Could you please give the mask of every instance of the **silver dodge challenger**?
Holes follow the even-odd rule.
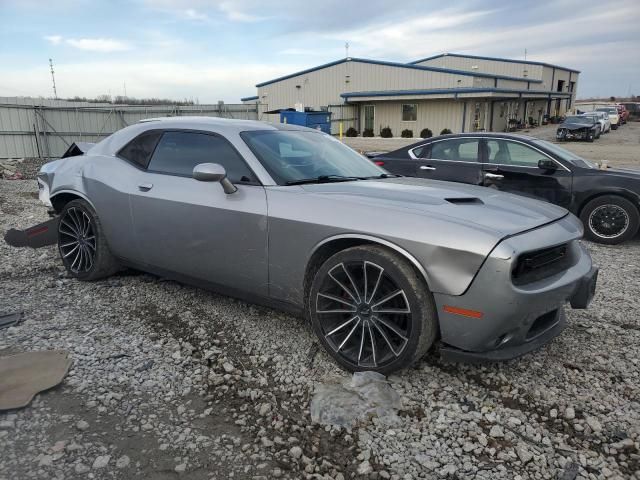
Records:
[[[491,361],[510,359],[536,349],[559,334],[565,325],[564,305],[585,309],[594,295],[597,272],[586,249],[579,242],[583,232],[579,219],[555,205],[479,187],[391,175],[329,135],[303,127],[211,118],[187,117],[146,120],[118,131],[96,145],[77,149],[70,156],[44,165],[38,175],[41,199],[51,207],[55,218],[20,233],[34,244],[43,232],[56,240],[63,264],[71,276],[84,281],[99,280],[127,266],[306,316],[322,345],[339,364],[350,371],[374,370],[385,374],[413,364],[439,339],[441,355],[450,360]]]

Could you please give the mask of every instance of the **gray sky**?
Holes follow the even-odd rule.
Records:
[[[124,94],[139,97],[197,98],[201,102],[237,102],[240,97],[256,94],[255,83],[345,57],[344,43],[350,42],[350,56],[405,62],[444,52],[523,58],[526,47],[529,60],[539,60],[581,70],[577,97],[640,94],[640,1],[634,0],[601,1],[596,2],[565,0],[528,2],[490,0],[453,2],[405,0],[401,2],[382,1],[206,0],[0,0],[0,96],[52,96],[48,58],[54,58],[59,97]]]

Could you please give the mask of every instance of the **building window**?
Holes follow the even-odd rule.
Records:
[[[402,104],[402,121],[406,122],[410,122],[417,121],[417,104]]]

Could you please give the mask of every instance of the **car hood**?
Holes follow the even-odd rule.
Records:
[[[602,169],[596,170],[600,173],[607,175],[611,175],[622,176],[628,178],[632,178],[636,180],[640,180],[640,170],[628,168],[615,168],[609,167],[603,170]]]
[[[392,211],[400,209],[412,213],[438,217],[465,224],[473,224],[484,230],[489,230],[501,237],[512,235],[550,223],[567,215],[567,210],[549,203],[497,191],[493,189],[456,183],[406,177],[387,179],[306,185],[302,186],[307,192],[319,195],[340,197],[341,201],[354,202],[367,205],[379,212],[385,209]]]
[[[566,122],[568,123],[564,123],[560,124],[558,128],[565,128],[571,130],[575,130],[585,128],[592,128],[596,125],[592,125],[577,123],[572,123]]]

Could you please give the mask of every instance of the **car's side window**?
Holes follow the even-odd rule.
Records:
[[[411,150],[412,153],[414,157],[420,159],[424,159],[428,158],[429,150],[429,144],[425,145],[419,146]]]
[[[150,159],[159,140],[163,133],[159,131],[147,131],[132,140],[118,152],[118,156],[119,156],[137,165],[142,168],[147,168]]]
[[[235,183],[256,183],[257,181],[254,175],[241,157],[226,140],[218,136],[193,132],[168,131],[163,134],[154,152],[148,167],[149,171],[160,173],[192,177],[193,168],[197,165],[203,163],[217,163],[224,167],[230,180]]]
[[[548,160],[549,158],[542,153],[526,145],[519,143],[506,140],[487,140],[488,163],[517,166],[534,167],[538,167],[539,160]]]
[[[478,160],[478,153],[479,139],[458,139],[446,140],[434,142],[431,146],[431,159],[448,160],[456,161],[477,162]]]

